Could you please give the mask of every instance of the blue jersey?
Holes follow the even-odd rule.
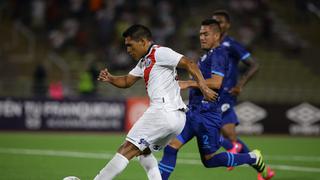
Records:
[[[227,80],[230,75],[230,70],[229,72],[230,66],[229,68],[230,64],[227,57],[228,56],[226,48],[222,46],[218,46],[217,48],[212,49],[202,56],[202,58],[198,61],[198,65],[201,72],[205,80],[206,79],[211,78],[213,73],[224,77],[221,87],[218,91],[217,89],[218,94],[222,93],[224,87],[226,86]],[[190,108],[195,107],[201,107],[205,106],[210,110],[215,112],[220,111],[220,107],[221,103],[220,98],[217,98],[217,100],[213,102],[202,101],[204,100],[204,98],[201,92],[198,88],[191,88],[189,92],[189,106]]]
[[[223,95],[224,97],[234,101],[235,104],[236,97],[230,95],[230,93],[228,93],[229,90],[237,84],[238,76],[238,65],[240,61],[245,60],[250,56],[250,53],[239,43],[232,38],[228,36],[227,36],[222,40],[221,45],[222,46],[226,48],[228,53],[228,60],[230,64],[230,76],[229,76],[227,81],[225,84],[223,91]]]
[[[196,136],[200,153],[205,155],[213,153],[217,151],[220,147],[221,142],[220,135],[220,130],[222,123],[221,99],[219,96],[216,101],[212,102],[204,101],[203,96],[201,92],[198,88],[191,88],[189,94],[189,107],[190,109],[187,113],[187,118],[186,123],[182,132],[177,138],[183,144],[187,142]],[[220,94],[223,90],[228,78],[229,74],[230,63],[228,62],[227,53],[226,47],[220,46],[216,48],[212,49],[203,56],[198,62],[199,68],[205,79],[211,78],[213,73],[214,74],[224,77],[221,87],[217,92]]]

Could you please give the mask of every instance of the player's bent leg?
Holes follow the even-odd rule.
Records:
[[[120,147],[115,155],[108,163],[99,173],[94,179],[95,180],[110,180],[117,176],[120,173],[125,169],[131,159],[136,156],[141,154],[141,151],[134,145],[131,142],[125,141],[126,142],[122,145]]]
[[[229,152],[233,153],[237,153],[241,151],[242,149],[242,144],[238,143],[237,141],[237,137],[235,129],[236,128],[236,124],[234,123],[228,123],[224,125],[223,126],[221,129],[222,135],[223,133],[224,138],[222,142],[222,146]],[[233,167],[228,167],[227,169],[230,171],[234,169]]]
[[[190,120],[192,112],[190,110],[187,114],[186,119],[187,117],[186,123],[181,133],[173,139],[171,141],[164,149],[164,151],[162,159],[159,163],[159,167],[161,174],[163,180],[167,180],[173,171],[176,165],[177,154],[179,149],[186,143],[191,140],[194,136],[194,133],[192,121]]]
[[[242,146],[242,147],[239,153],[246,153],[250,152],[250,150],[248,146],[239,138],[237,140],[238,144],[239,142]]]
[[[159,169],[157,160],[151,152],[149,151],[146,155],[145,153],[139,156],[138,155],[138,159],[141,165],[142,165],[146,172],[149,180],[160,180],[162,179],[161,176]]]
[[[174,138],[164,149],[164,151],[162,159],[159,163],[159,167],[162,179],[165,180],[167,180],[173,171],[176,165],[177,154],[179,149],[183,146],[183,144],[178,138]]]
[[[232,167],[241,165],[245,164],[249,164],[250,165],[256,163],[256,157],[253,153],[235,154],[228,152],[220,152],[222,153],[207,155],[203,156],[202,161],[205,167],[209,168],[220,167]]]
[[[236,142],[237,140],[237,135],[235,130],[236,126],[234,123],[230,123],[223,125],[223,127],[221,129],[221,131],[224,137],[228,139],[233,142]]]
[[[132,143],[128,141],[125,141],[120,147],[118,150],[118,153],[122,154],[124,156],[129,160],[130,160],[134,157],[139,155],[143,153],[137,146]]]
[[[237,137],[235,129],[236,125],[233,123],[227,123],[229,124],[225,124],[221,129],[221,131],[224,137],[222,144],[222,145],[227,151],[232,153],[236,153],[240,152],[242,148],[242,144],[238,143],[237,141]]]

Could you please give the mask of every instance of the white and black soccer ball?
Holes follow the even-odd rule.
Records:
[[[62,179],[64,180],[80,180],[78,177],[74,176],[68,176],[64,178]]]

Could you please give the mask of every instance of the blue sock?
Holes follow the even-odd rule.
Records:
[[[241,149],[240,153],[246,153],[250,152],[250,150],[244,142],[238,138],[237,141],[239,143],[242,145],[242,149]]]
[[[244,164],[248,164],[250,165],[256,162],[256,158],[251,157],[250,154],[246,153],[240,154],[234,154],[227,152],[223,152],[218,154],[217,154],[210,159],[208,160],[203,160],[204,166],[208,168],[217,167],[222,167],[220,166],[229,167],[238,166]]]
[[[164,151],[162,159],[159,163],[159,168],[161,175],[161,176],[163,180],[167,180],[174,169],[176,164],[177,154],[178,150],[171,147],[172,146],[167,145],[164,149]]]
[[[229,139],[225,138],[223,138],[221,145],[225,150],[229,150],[233,148],[233,144],[232,143]]]

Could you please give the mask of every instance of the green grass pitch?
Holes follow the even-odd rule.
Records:
[[[0,180],[62,180],[63,177],[73,175],[78,177],[82,180],[91,180],[113,155],[125,138],[124,134],[60,133],[36,132],[32,133],[20,132],[0,132]],[[256,136],[252,137],[246,136],[242,138],[251,148],[260,148],[265,156],[266,161],[276,172],[275,180],[320,180],[320,137],[314,137],[265,136]],[[224,168],[214,168],[208,169],[203,167],[200,161],[195,141],[192,141],[182,148],[178,156],[178,164],[170,179],[175,180],[247,180],[256,180],[256,173],[252,168],[247,166],[235,168],[233,171],[229,172]],[[147,179],[146,175],[144,171],[137,161],[132,161],[122,174],[114,179],[119,180],[142,180]],[[158,159],[162,157],[162,151],[155,154]]]

